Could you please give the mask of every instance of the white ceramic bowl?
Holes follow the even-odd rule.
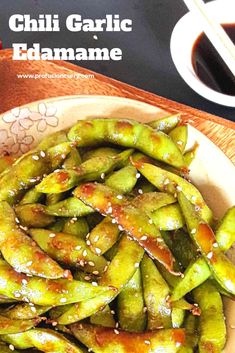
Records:
[[[192,51],[195,41],[202,32],[200,24],[196,17],[191,13],[189,12],[179,20],[174,29],[171,37],[170,48],[173,61],[179,73],[186,83],[196,92],[200,95],[209,100],[222,105],[231,107],[235,107],[235,96],[232,96],[220,93],[210,88],[199,79],[194,70],[192,63]],[[206,4],[209,13],[219,22],[224,24],[227,23],[235,23],[235,0],[215,0],[217,1],[212,1]]]

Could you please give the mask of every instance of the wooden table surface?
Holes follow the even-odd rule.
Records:
[[[1,79],[0,92],[0,113],[21,105],[41,99],[59,96],[70,95],[105,95],[131,98],[157,106],[169,113],[181,113],[183,119],[201,131],[211,139],[232,161],[235,165],[235,123],[181,104],[142,90],[75,65],[62,61],[12,61],[12,51],[9,49],[0,51],[0,75]],[[75,73],[86,75],[95,75],[91,78],[86,78],[72,79],[67,77],[53,78],[18,78],[18,74],[39,75],[64,75],[72,75]]]

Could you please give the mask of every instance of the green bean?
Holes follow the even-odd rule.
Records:
[[[226,251],[231,247],[235,240],[235,206],[228,210],[219,224],[216,230],[216,237],[217,241],[219,244],[220,248],[224,251]]]
[[[65,233],[72,234],[78,237],[79,238],[85,239],[86,236],[89,232],[89,227],[86,219],[84,218],[78,218],[74,217],[76,218],[71,218],[66,220],[66,223],[65,221],[62,231]]]
[[[181,125],[176,127],[168,134],[178,147],[182,153],[184,153],[188,138],[188,129],[187,125]]]
[[[178,196],[179,203],[185,218],[189,233],[192,239],[202,254],[211,271],[212,275],[223,289],[234,296],[235,294],[235,267],[233,263],[226,257],[220,248],[215,236],[212,230],[208,224],[203,222],[198,215],[194,207],[181,191]]]
[[[101,286],[96,287],[91,284],[73,280],[60,279],[56,280],[36,277],[29,277],[22,273],[14,271],[4,260],[0,260],[0,276],[1,280],[0,285],[0,294],[6,295],[7,297],[23,301],[30,302],[37,305],[46,306],[63,305],[77,302],[98,296],[104,292],[106,295],[117,291]]]
[[[112,301],[129,281],[133,276],[143,256],[144,250],[135,242],[131,240],[128,236],[124,235],[119,243],[117,251],[106,271],[102,276],[98,283],[103,286],[109,286],[117,288],[116,292],[105,293],[90,300],[84,301],[83,302],[74,304],[69,310],[58,318],[58,323],[67,325],[67,324],[82,320],[83,319],[90,316],[98,311],[103,308]]]
[[[72,169],[57,170],[50,174],[41,181],[41,183],[36,186],[37,191],[45,193],[60,193],[68,190],[76,186],[82,181],[89,181],[98,180],[104,178],[106,174],[110,172],[125,160],[127,160],[134,150],[129,149],[113,157],[108,156],[106,157],[96,157],[88,160],[84,162],[79,166]]]
[[[144,332],[146,325],[146,315],[144,307],[144,303],[142,283],[141,274],[140,269],[137,269],[134,275],[131,279],[122,290],[118,296],[118,317],[121,328],[127,331],[132,332]]]
[[[114,172],[105,179],[105,184],[113,188],[122,194],[125,194],[131,192],[135,186],[137,181],[137,172],[136,168],[131,165],[128,165],[119,170],[115,172]]]
[[[16,223],[14,211],[13,211],[10,206],[4,201],[0,203],[0,248],[3,256],[8,263],[18,271],[37,276],[48,278],[60,278],[69,276],[69,271],[66,271],[62,268],[36,245],[29,236],[24,233],[22,229],[18,228]]]
[[[161,131],[168,134],[171,130],[172,130],[179,124],[181,120],[180,118],[180,114],[173,114],[175,115],[170,115],[166,117],[165,117],[152,121],[149,123],[147,124],[150,126],[154,129]]]
[[[118,155],[120,152],[121,151],[115,148],[107,147],[100,147],[98,148],[89,150],[85,152],[82,156],[82,160],[85,161],[92,158],[97,157],[105,157],[110,156],[110,157]]]
[[[30,227],[46,227],[51,224],[55,222],[55,217],[53,216],[47,215],[45,212],[45,206],[40,204],[35,203],[33,204],[29,204],[19,205],[15,207],[15,212],[20,222],[23,226]]]
[[[92,315],[90,318],[90,323],[96,325],[100,325],[104,327],[115,327],[115,321],[113,315],[109,306],[107,305],[105,308]]]
[[[151,332],[139,333],[128,332],[110,328],[102,328],[104,327],[76,323],[69,326],[69,328],[74,336],[85,345],[89,348],[91,348],[94,353],[111,353],[115,352],[126,353],[144,353],[159,352],[176,353],[181,345],[183,344],[185,337],[184,329],[172,329],[160,330]]]
[[[96,272],[97,275],[102,273],[107,263],[104,257],[94,254],[87,245],[85,241],[71,234],[61,233],[53,233],[49,230],[43,229],[30,229],[29,233],[34,241],[39,245],[41,249],[47,253],[50,257],[68,266],[72,266],[81,267],[87,272]]]
[[[76,141],[80,147],[89,146],[94,146],[105,142],[109,142],[131,148],[135,148],[152,157],[179,168],[185,167],[183,157],[177,147],[167,135],[159,131],[159,132],[146,125],[141,124],[135,121],[127,120],[103,119],[93,119],[95,120],[80,121],[73,127],[69,130],[68,137],[70,141]]]
[[[147,309],[147,318],[148,316],[147,329],[150,330],[155,330],[161,328],[171,328],[171,309],[168,300],[169,295],[170,291],[169,287],[162,277],[154,263],[146,254],[141,263],[141,269],[143,284],[144,294],[144,298]]]
[[[193,291],[194,298],[197,303],[201,309],[201,314],[199,320],[199,349],[200,353],[211,353],[209,352],[221,353],[224,347],[226,340],[226,329],[223,311],[223,305],[221,297],[217,290],[213,286],[209,281],[207,281],[199,287]]]
[[[34,203],[38,203],[43,200],[44,196],[44,194],[37,191],[35,187],[34,187],[30,189],[24,194],[24,195],[22,199],[21,199],[19,204],[22,205],[30,204]]]
[[[61,217],[82,217],[90,214],[94,212],[94,210],[90,207],[86,205],[75,197],[70,197],[66,199],[55,204],[46,206],[45,209],[46,214]]]
[[[175,174],[162,169],[158,167],[148,163],[143,163],[137,162],[139,163],[135,165],[142,175],[154,185],[161,191],[170,193],[175,195],[180,189],[186,195],[188,199],[190,199],[193,204],[199,208],[199,211],[202,218],[209,223],[211,222],[212,218],[212,212],[206,204],[202,196],[196,187],[186,180]]]
[[[120,199],[119,194],[112,189],[104,185],[96,183],[86,183],[76,188],[73,194],[88,205],[94,208],[103,214],[105,214],[113,218],[119,225],[123,229],[131,235],[151,255],[164,265],[170,272],[174,272],[173,267],[174,258],[161,237],[161,235],[157,228],[150,222],[148,216],[136,207],[126,202],[125,198]]]
[[[16,320],[27,320],[34,319],[50,310],[52,306],[42,306],[34,305],[31,303],[20,303],[13,306],[14,307],[7,308],[1,311],[1,315],[2,315],[8,318]]]
[[[23,332],[29,330],[38,324],[41,320],[40,318],[33,319],[29,320],[19,320],[13,319],[0,315],[0,335],[9,334],[13,334]]]
[[[181,228],[184,226],[184,219],[181,212],[180,208],[178,204],[172,204],[160,208],[156,210],[156,211],[152,213],[151,218],[156,226],[161,230],[168,230],[166,231],[175,230]]]
[[[52,353],[62,352],[75,353],[84,353],[79,347],[72,343],[68,340],[61,334],[49,329],[37,328],[37,329],[26,331],[28,332],[18,333],[20,334],[3,335],[2,338],[4,341],[11,344],[18,349],[36,348],[43,352]]]

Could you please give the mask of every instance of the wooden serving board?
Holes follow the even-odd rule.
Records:
[[[0,114],[15,107],[46,98],[69,95],[103,95],[116,96],[130,98],[145,102],[157,106],[162,109],[163,113],[181,113],[183,119],[198,129],[210,138],[231,160],[235,165],[235,123],[210,114],[156,95],[136,88],[127,84],[121,82],[64,61],[12,61],[12,49],[0,50],[0,75],[1,79],[0,92]],[[22,74],[34,75],[35,74],[43,75],[64,74],[70,75],[76,73],[86,75],[94,75],[93,78],[41,78],[37,79],[31,78],[18,78],[17,75]]]

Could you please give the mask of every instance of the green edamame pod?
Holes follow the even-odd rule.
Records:
[[[74,303],[95,297],[103,293],[107,294],[116,293],[116,290],[101,286],[94,286],[88,283],[72,280],[61,279],[55,280],[36,277],[29,277],[22,273],[17,272],[3,260],[0,260],[0,276],[2,280],[0,283],[0,294],[6,295],[7,297],[32,303],[36,305],[47,306],[66,305],[64,304]]]
[[[105,183],[106,185],[111,187],[118,191],[122,194],[125,194],[131,192],[135,186],[137,181],[137,171],[135,167],[131,165],[128,165],[119,170],[114,172],[105,179]]]
[[[66,325],[83,319],[90,316],[98,311],[104,307],[108,304],[117,296],[119,292],[129,281],[133,276],[143,256],[144,250],[135,242],[131,240],[128,236],[124,235],[118,245],[118,248],[116,253],[107,269],[103,274],[101,278],[98,282],[100,285],[107,286],[116,287],[116,292],[105,293],[90,300],[84,301],[83,302],[74,304],[69,310],[58,318],[58,323]]]
[[[127,283],[118,296],[118,318],[121,328],[127,331],[132,332],[144,332],[146,325],[146,313],[144,309],[145,308],[144,303],[142,283],[141,274],[140,269],[137,269],[134,275],[131,280]]]
[[[201,314],[199,318],[199,352],[202,353],[211,353],[209,352],[221,353],[224,347],[226,340],[226,329],[224,316],[223,311],[223,305],[221,297],[219,293],[211,283],[210,284],[209,280],[193,291],[193,295],[195,300],[198,304],[201,310]]]
[[[109,305],[108,304],[105,308],[97,312],[90,317],[90,323],[96,325],[100,325],[104,327],[115,327],[115,321]]]
[[[160,230],[164,230],[168,231],[172,230],[176,230],[183,227],[185,222],[178,204],[172,204],[160,208],[153,212],[150,216],[154,223]]]
[[[89,181],[98,180],[103,177],[104,178],[107,173],[111,172],[114,168],[118,167],[119,164],[128,159],[133,152],[133,150],[129,149],[113,157],[108,156],[106,157],[96,157],[88,160],[84,162],[79,166],[71,169],[67,169],[57,170],[45,177],[36,187],[37,191],[45,193],[59,193],[64,192],[76,186],[82,181]]]
[[[7,202],[4,201],[0,203],[0,248],[3,256],[10,265],[18,271],[28,274],[48,278],[57,278],[68,277],[70,271],[66,271],[62,268],[36,245],[29,236],[24,233],[22,229],[18,228],[16,222],[14,212]],[[25,207],[24,205],[19,207]]]
[[[65,169],[70,169],[75,167],[81,164],[82,162],[79,152],[77,149],[78,148],[72,148],[72,149],[70,153],[65,160],[62,166]]]
[[[68,137],[70,141],[76,141],[80,147],[98,145],[104,142],[109,142],[131,148],[135,148],[139,150],[153,158],[158,159],[166,163],[174,166],[178,168],[184,167],[184,162],[183,157],[178,148],[168,136],[161,131],[157,131],[146,125],[141,124],[135,121],[129,120],[101,119],[93,119],[95,120],[80,121],[73,127],[69,130]]]
[[[84,240],[77,237],[71,234],[61,233],[53,233],[49,230],[43,229],[30,229],[29,233],[34,241],[39,245],[41,249],[47,253],[50,257],[68,266],[82,267],[84,271],[93,273],[99,275],[102,273],[107,264],[107,262],[103,256],[99,256],[91,251]]]
[[[217,241],[219,244],[220,248],[224,251],[226,251],[231,247],[235,240],[235,206],[231,208],[226,212],[226,213],[219,224],[219,225],[216,230],[216,237]]]
[[[161,131],[167,134],[177,126],[180,122],[181,121],[180,114],[176,114],[172,115],[165,117],[152,121],[149,123],[147,124],[150,126],[154,129]]]
[[[195,208],[185,196],[181,191],[178,195],[178,200],[185,218],[189,234],[197,247],[198,247],[210,269],[213,276],[222,288],[227,292],[235,296],[235,267],[233,263],[227,258],[220,248],[216,240],[215,234],[208,224],[203,222],[200,218],[195,210]]]
[[[176,200],[174,196],[166,193],[160,192],[149,192],[145,194],[141,194],[132,200],[131,199],[131,204],[139,208],[145,212],[152,218],[153,214],[153,212],[165,206],[172,204],[176,202]]]
[[[105,217],[101,222],[92,229],[89,235],[90,248],[95,254],[96,252],[97,247],[98,248],[101,255],[105,253],[107,251],[115,244],[118,239],[120,232],[120,231],[117,224],[116,223],[112,223],[112,221],[109,217]]]
[[[204,282],[211,276],[211,272],[209,268],[204,259],[200,257],[196,261],[194,260],[189,265],[184,273],[184,277],[180,280],[174,288],[171,297],[171,301],[173,301],[178,300],[198,286]]]
[[[182,153],[184,153],[188,138],[188,129],[187,125],[181,125],[176,127],[168,134],[175,143]]]
[[[190,167],[191,164],[195,158],[198,150],[198,144],[195,144],[193,148],[185,153],[184,155],[184,159],[187,167]]]
[[[92,158],[97,157],[105,157],[110,156],[110,157],[118,155],[121,151],[115,148],[109,147],[100,147],[98,148],[89,150],[82,154],[82,160],[85,161]]]
[[[190,199],[193,204],[199,208],[200,215],[206,222],[210,223],[212,220],[212,212],[206,204],[202,196],[196,187],[192,184],[186,180],[175,174],[170,172],[151,164],[147,163],[143,163],[137,162],[139,163],[134,164],[141,174],[161,191],[170,193],[174,195],[180,190],[186,195],[188,199]]]
[[[153,330],[161,328],[171,328],[171,310],[170,306],[168,302],[168,298],[170,293],[169,287],[162,277],[154,263],[146,254],[141,263],[141,269],[143,285],[144,298],[147,309],[147,318],[148,316],[147,325],[147,330]]]
[[[31,203],[33,204],[29,204],[19,205],[15,207],[15,212],[20,222],[23,226],[30,227],[46,227],[51,224],[55,222],[55,217],[53,216],[47,215],[45,212],[45,206],[41,204],[37,203]]]
[[[176,353],[185,340],[185,334],[183,329],[172,329],[160,330],[151,332],[137,333],[122,331],[115,329],[85,324],[78,324],[76,323],[69,326],[69,328],[74,336],[85,345],[89,348],[91,348],[94,353],[111,353],[115,352],[128,353],[144,353],[159,352]]]
[[[45,313],[51,309],[51,306],[42,306],[34,305],[31,303],[19,303],[12,307],[12,306],[1,311],[1,315],[2,315],[8,318],[18,320],[27,320],[36,318],[41,315]]]
[[[67,131],[69,130],[60,130],[44,137],[38,145],[37,148],[39,150],[44,150],[57,145],[68,141],[67,136]]]
[[[62,231],[65,233],[72,234],[78,237],[79,238],[85,239],[86,236],[89,232],[89,226],[87,220],[84,218],[86,217],[80,218],[75,217],[73,218],[67,219],[64,224]]]
[[[19,204],[21,205],[30,204],[38,203],[42,201],[44,197],[44,194],[37,191],[35,187],[29,189],[24,195],[22,199],[21,199]]]
[[[70,197],[66,199],[55,204],[46,206],[45,209],[46,214],[61,217],[82,217],[90,214],[94,212],[93,208],[90,207],[86,205],[75,197]]]
[[[6,342],[11,344],[18,349],[23,349],[34,348],[38,349],[43,352],[52,353],[60,352],[79,353],[83,353],[83,351],[77,346],[66,339],[63,335],[59,333],[49,329],[38,328],[36,329],[27,331],[22,333],[9,335],[3,335],[1,338]]]
[[[91,207],[97,210],[102,214],[105,214],[116,220],[120,227],[130,234],[146,251],[148,251],[151,256],[155,258],[167,268],[170,272],[174,272],[173,266],[174,258],[170,251],[165,244],[158,229],[152,223],[147,215],[141,210],[131,204],[129,204],[125,198],[120,199],[118,192],[104,185],[96,183],[87,183],[75,188],[74,195]]]
[[[31,329],[38,324],[41,320],[40,318],[25,320],[19,320],[13,319],[0,315],[0,335],[9,334],[13,334],[23,332]]]
[[[178,353],[194,353],[194,349],[196,348],[198,342],[197,323],[197,318],[191,314],[190,314],[186,317],[184,325],[186,334],[186,338],[184,343],[179,349]]]

